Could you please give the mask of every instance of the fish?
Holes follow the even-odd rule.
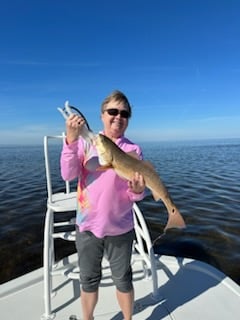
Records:
[[[106,170],[110,168],[115,170],[116,174],[120,177],[127,180],[131,180],[134,176],[136,172],[142,175],[145,182],[146,187],[150,190],[155,201],[161,200],[164,204],[167,210],[168,214],[168,220],[166,225],[164,231],[171,228],[185,228],[186,226],[185,222],[181,214],[171,198],[169,193],[167,189],[155,169],[151,162],[139,159],[131,154],[126,153],[121,149],[110,139],[106,136],[102,134],[96,135],[94,143],[98,153],[100,168],[99,166],[98,170]]]

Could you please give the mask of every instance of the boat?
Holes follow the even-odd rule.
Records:
[[[240,291],[240,286],[222,272],[209,264],[194,259],[156,254],[154,250],[152,241],[143,214],[135,202],[133,208],[135,231],[136,236],[133,247],[132,258],[133,281],[135,296],[133,320],[141,320],[145,319],[152,320],[162,319],[167,320],[173,319],[178,320],[224,320],[228,319],[235,320],[239,319]],[[44,238],[43,267],[0,285],[0,309],[2,319],[21,320],[81,320],[81,289],[79,279],[79,271],[76,252],[59,261],[55,261],[54,246],[55,239],[74,240],[74,230],[68,230],[74,224],[74,220],[55,222],[54,218],[57,214],[61,215],[66,212],[75,210],[76,202],[76,192],[72,191],[67,181],[63,192],[53,193],[49,155],[49,141],[53,139],[63,140],[64,134],[56,136],[44,136],[44,147],[48,195],[45,221]],[[108,262],[104,257],[102,265],[102,279],[99,291],[99,300],[94,315],[94,320],[119,320],[123,318],[115,296],[115,288],[111,279],[111,274]]]

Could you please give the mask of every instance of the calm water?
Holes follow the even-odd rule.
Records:
[[[240,284],[240,140],[175,143],[147,143],[141,144],[145,158],[153,162],[162,179],[165,183],[174,201],[179,208],[187,223],[187,227],[184,231],[170,230],[156,242],[155,251],[163,254],[176,255],[196,258],[214,265]],[[46,185],[43,150],[42,146],[31,147],[27,146],[7,147],[2,146],[0,154],[0,255],[1,266],[0,271],[0,279],[1,283],[42,266],[42,251],[44,218],[46,209]],[[147,221],[153,240],[161,234],[167,220],[167,213],[161,202],[156,204],[149,193],[139,204]],[[57,192],[63,188],[59,175],[59,162],[60,146],[53,145],[52,150],[52,158],[54,182]],[[74,244],[60,240],[57,243],[57,254],[58,258],[75,251]]]

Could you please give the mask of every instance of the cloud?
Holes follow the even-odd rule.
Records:
[[[38,144],[38,145],[43,143],[43,137],[46,135],[57,135],[61,134],[62,130],[62,127],[60,127],[49,125],[28,125],[20,127],[14,129],[16,130],[11,129],[7,129],[1,130],[0,128],[0,145],[25,145]]]
[[[60,62],[52,61],[44,61],[24,60],[9,60],[3,61],[4,60],[0,61],[0,64],[6,65],[21,66],[28,66],[45,67],[43,66],[50,67],[78,67],[83,68],[100,67],[101,65],[100,63],[96,62],[66,62],[58,61]]]
[[[240,116],[236,115],[237,116],[231,116],[225,115],[227,116],[217,116],[207,117],[203,118],[205,117],[196,120],[196,121],[201,122],[214,122],[212,123],[220,122],[224,123],[229,122],[234,123],[238,122],[238,124],[240,120]]]

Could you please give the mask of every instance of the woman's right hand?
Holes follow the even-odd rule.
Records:
[[[82,129],[85,124],[85,120],[80,116],[75,114],[72,114],[67,118],[66,123],[66,142],[69,144],[77,140],[79,136],[81,133]]]

